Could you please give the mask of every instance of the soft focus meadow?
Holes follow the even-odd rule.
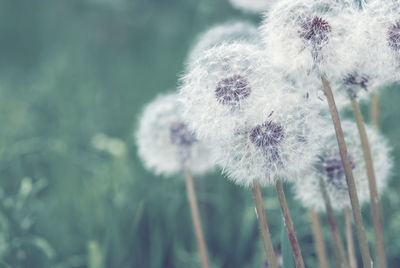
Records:
[[[0,164],[1,179],[0,190],[0,267],[77,268],[133,267],[138,268],[179,267],[201,267],[183,176],[169,177],[157,176],[143,167],[134,138],[139,123],[138,119],[145,106],[159,94],[175,91],[185,69],[185,62],[198,34],[214,25],[240,19],[258,24],[262,16],[233,8],[227,0],[164,0],[63,0],[0,0]],[[265,267],[252,192],[229,181],[217,170],[194,180],[211,267]],[[381,196],[382,219],[388,267],[400,267],[400,139],[400,86],[392,85],[384,89],[381,95],[379,127],[392,148],[393,167],[386,190]],[[284,183],[286,196],[304,259],[306,267],[318,267],[309,213],[294,197],[292,186]],[[273,186],[262,190],[272,239],[278,259],[284,258],[284,267],[294,267],[276,191]],[[375,244],[371,213],[368,205],[361,208],[370,248]],[[324,235],[331,266],[334,267],[329,228],[325,216],[321,213]],[[370,102],[361,102],[365,121],[370,119]],[[344,214],[337,214],[337,220],[344,238]],[[353,119],[352,110],[345,111],[342,116]],[[356,244],[357,261],[361,268],[361,257]]]

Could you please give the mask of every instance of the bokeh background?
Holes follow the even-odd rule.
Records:
[[[63,0],[0,0],[0,258],[0,267],[80,268],[131,267],[139,268],[178,267],[200,267],[183,178],[158,178],[143,168],[137,155],[133,136],[142,107],[159,93],[176,90],[178,78],[184,70],[185,58],[197,35],[213,25],[236,19],[259,22],[260,17],[234,10],[226,0]],[[262,267],[263,261],[251,191],[231,184],[217,172],[195,180],[209,253],[213,267]],[[380,127],[393,146],[394,169],[390,184],[382,199],[385,238],[390,267],[400,267],[400,184],[399,180],[400,140],[400,86],[391,86],[382,94]],[[307,267],[317,267],[308,212],[292,199],[291,188],[287,185],[286,193]],[[265,202],[274,244],[289,260],[278,200],[273,189],[265,189]],[[367,206],[363,211],[369,240],[373,246],[373,237],[370,214]],[[368,104],[364,104],[363,108],[368,121]],[[343,215],[337,215],[342,227],[344,222]],[[328,248],[329,231],[324,226]]]

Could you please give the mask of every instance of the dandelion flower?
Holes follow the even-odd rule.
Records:
[[[300,178],[296,181],[295,186],[296,197],[302,202],[305,207],[314,208],[319,211],[325,211],[324,201],[321,192],[319,182],[322,179],[325,183],[332,206],[336,211],[341,211],[345,208],[350,208],[351,206],[344,170],[338,148],[334,128],[327,123],[326,126],[322,126],[325,130],[319,139],[322,149],[321,153],[315,158],[314,162]],[[348,149],[348,155],[354,175],[358,197],[361,205],[370,201],[368,181],[361,143],[357,132],[355,123],[348,121],[343,121],[342,125]],[[375,130],[367,126],[367,131],[370,142],[376,175],[378,192],[382,192],[386,185],[392,164],[390,156],[390,151],[386,139]]]
[[[166,94],[158,97],[146,106],[140,119],[139,128],[136,134],[136,139],[138,147],[138,153],[146,167],[155,171],[156,174],[173,175],[188,169],[194,174],[202,174],[214,166],[209,159],[209,149],[202,141],[198,140],[194,132],[190,129],[181,116],[182,112],[176,94]]]
[[[203,52],[202,56],[198,58],[182,79],[182,84],[180,90],[180,99],[184,108],[183,118],[188,122],[190,128],[194,129],[200,138],[211,139],[223,139],[231,135],[236,126],[242,122],[244,113],[249,104],[263,94],[261,90],[263,83],[263,76],[259,71],[262,58],[258,56],[260,50],[255,44],[237,43],[223,44],[209,49]]]
[[[315,141],[315,132],[320,130],[315,128],[319,119],[315,111],[308,106],[300,95],[288,91],[286,83],[282,81],[280,82],[270,83],[270,92],[259,98],[246,113],[246,119],[240,128],[237,128],[230,138],[216,146],[215,155],[218,164],[229,178],[239,185],[250,186],[256,183],[265,186],[275,183],[279,179],[291,181],[295,179],[305,167],[311,164],[314,156],[318,151],[319,146]]]
[[[261,28],[262,36],[265,41],[267,54],[271,64],[278,67],[284,72],[288,74],[298,74],[302,75],[309,74],[320,76],[324,74],[330,77],[340,77],[349,72],[354,62],[351,56],[356,48],[347,43],[351,34],[351,26],[348,21],[352,21],[357,14],[354,9],[343,3],[325,0],[321,1],[307,0],[283,0],[274,5],[270,11],[265,13],[265,18]]]

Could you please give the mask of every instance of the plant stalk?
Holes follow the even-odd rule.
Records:
[[[350,162],[348,156],[347,152],[347,148],[344,137],[343,131],[341,126],[340,119],[336,106],[331,88],[329,83],[325,76],[322,76],[321,78],[325,95],[326,95],[332,119],[334,125],[342,162],[344,169],[353,213],[354,220],[357,232],[358,244],[359,242],[363,263],[363,268],[372,268],[372,259],[371,259],[364,227],[361,211],[354,179]]]
[[[324,181],[320,178],[320,188],[321,192],[325,205],[328,221],[331,230],[333,242],[334,242],[334,248],[336,248],[335,257],[337,266],[341,268],[349,268],[349,265],[345,251],[343,242],[340,234],[334,214],[334,213],[329,196],[327,192],[326,186]]]
[[[329,266],[327,256],[323,234],[321,226],[321,223],[318,215],[312,207],[309,211],[311,220],[312,222],[312,227],[316,245],[317,256],[319,261],[319,267],[322,268],[329,268]]]
[[[196,197],[195,192],[193,180],[191,173],[188,171],[186,171],[186,186],[189,203],[195,232],[199,251],[203,268],[209,268],[208,256],[205,242],[203,234],[202,228],[199,211]]]
[[[261,233],[263,244],[264,253],[270,268],[278,268],[278,266],[272,242],[270,235],[268,224],[264,207],[263,202],[262,194],[260,186],[258,183],[254,183],[252,188],[254,200],[256,206],[257,216],[259,227]]]
[[[293,225],[293,224],[287,204],[285,196],[281,179],[278,179],[276,183],[276,187],[280,204],[285,223],[286,228],[288,233],[289,240],[291,244],[292,251],[295,262],[297,268],[304,268],[304,262],[302,256],[300,247],[297,238]]]
[[[352,106],[359,133],[365,161],[370,193],[371,211],[372,209],[373,222],[375,237],[376,246],[375,247],[375,255],[377,262],[378,267],[382,268],[386,268],[387,266],[382,225],[382,221],[379,202],[378,194],[377,190],[375,173],[373,163],[372,156],[363,118],[360,108],[359,104],[356,99],[352,99]]]
[[[346,208],[345,211],[345,218],[346,234],[346,238],[348,255],[350,268],[357,268],[357,263],[356,259],[354,243],[352,225],[351,212],[349,208]]]

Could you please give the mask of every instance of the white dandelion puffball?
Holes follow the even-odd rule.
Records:
[[[212,168],[213,164],[210,159],[210,155],[209,148],[202,141],[198,140],[196,136],[182,119],[181,114],[181,109],[176,94],[169,94],[160,96],[146,106],[140,119],[139,128],[136,134],[136,140],[138,147],[138,153],[146,168],[153,170],[156,174],[173,175],[188,170],[194,174],[200,174],[205,172]]]
[[[364,46],[361,50],[365,53],[360,53],[361,62],[364,64],[363,68],[373,79],[370,87],[379,87],[398,80],[399,78],[398,70],[400,59],[400,3],[393,1],[379,1],[375,0],[363,5],[362,16],[358,23],[359,32],[363,32],[359,40]]]
[[[230,0],[231,4],[236,8],[241,9],[248,12],[255,13],[259,13],[264,11],[268,9],[272,2],[275,2],[271,0]]]
[[[353,56],[355,60],[355,64],[350,72],[334,82],[337,93],[336,95],[345,94],[351,99],[357,99],[361,100],[366,99],[388,84],[395,82],[398,78],[398,62],[395,55],[397,46],[400,51],[400,38],[397,43],[396,39],[400,37],[400,33],[394,33],[393,29],[396,28],[396,21],[388,22],[394,17],[386,14],[390,14],[389,7],[388,1],[372,1],[369,5],[365,5],[363,9],[358,11],[357,14],[351,22],[351,31],[352,33],[349,37],[348,43],[355,44],[352,46],[360,48]],[[386,10],[383,15],[379,10]],[[397,13],[400,11],[397,6]],[[398,30],[400,31],[400,21]],[[400,19],[400,15],[396,16]]]
[[[350,72],[354,63],[352,56],[358,49],[355,45],[349,42],[351,33],[351,22],[356,19],[358,12],[348,4],[327,0],[316,1],[314,0],[282,0],[272,7],[270,11],[265,13],[265,18],[261,28],[262,36],[266,46],[266,51],[268,58],[272,65],[277,67],[287,74],[297,74],[302,75],[311,73],[318,76],[325,75],[330,79],[341,77]]]
[[[182,102],[184,109],[183,117],[188,123],[190,127],[196,131],[200,138],[211,139],[225,139],[225,137],[229,137],[238,124],[242,124],[244,112],[254,100],[263,94],[264,79],[264,75],[260,73],[260,66],[264,66],[261,62],[263,57],[259,56],[259,49],[257,46],[245,43],[233,43],[231,44],[223,44],[205,51],[191,67],[182,79],[182,84],[180,88],[180,101]]]
[[[188,61],[187,61],[189,65],[197,60],[202,54],[206,50],[219,45],[223,43],[231,43],[239,41],[242,42],[254,43],[255,44],[261,43],[257,29],[254,25],[248,22],[234,21],[215,26],[203,33],[197,38],[195,44],[191,50],[188,57]]]
[[[322,147],[322,151],[303,175],[296,181],[295,186],[296,198],[302,202],[305,207],[310,208],[314,208],[319,211],[325,211],[325,205],[320,188],[320,180],[324,180],[333,209],[340,211],[347,207],[351,207],[347,184],[334,130],[333,126],[326,121],[325,131],[322,134],[319,140]],[[360,140],[356,124],[350,121],[343,121],[342,125],[347,146],[349,159],[352,167],[360,204],[368,203],[370,200],[369,187],[364,158]],[[366,126],[371,152],[373,159],[378,193],[381,193],[387,184],[388,179],[392,165],[389,146],[385,138],[374,129],[370,127]]]
[[[319,118],[314,109],[310,109],[305,103],[302,96],[285,90],[277,83],[270,83],[270,87],[267,93],[258,99],[246,113],[246,120],[229,138],[215,146],[215,157],[216,161],[228,178],[240,185],[250,186],[257,182],[264,187],[274,183],[279,179],[290,181],[294,180],[303,170],[311,164],[314,157],[318,152],[319,147],[315,139],[316,131],[322,131],[316,127]]]

